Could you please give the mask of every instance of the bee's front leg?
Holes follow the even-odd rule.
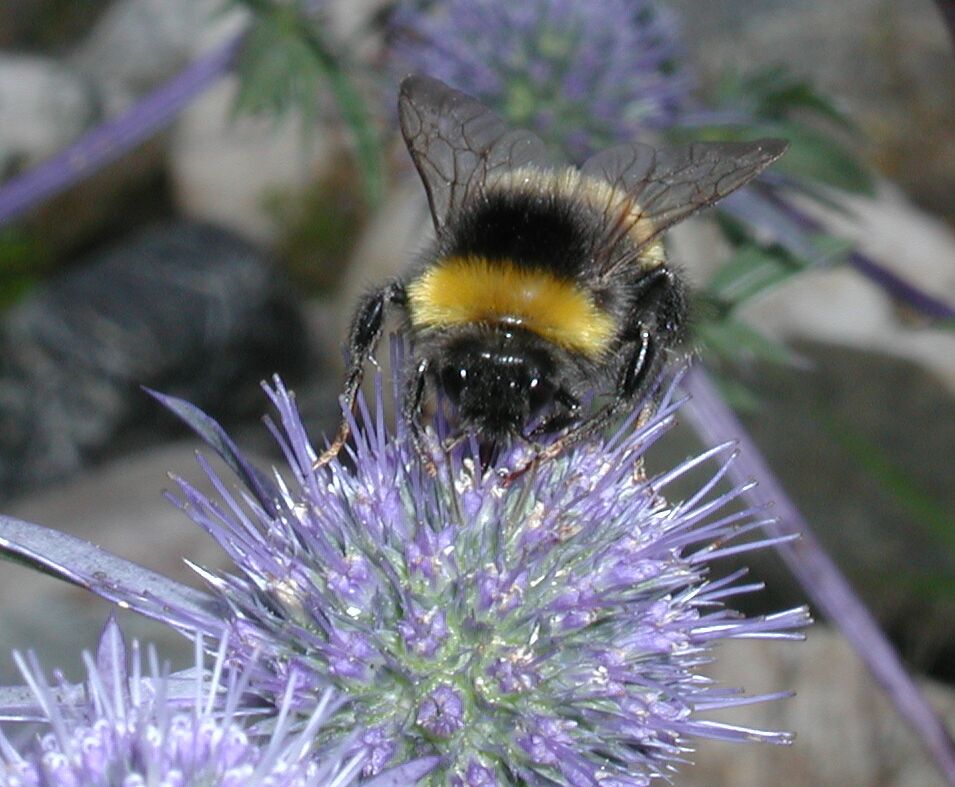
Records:
[[[366,363],[372,358],[382,333],[386,310],[389,305],[405,306],[408,297],[401,282],[392,282],[381,289],[364,296],[353,317],[349,334],[349,367],[340,401],[344,411],[352,412],[363,377]],[[347,417],[343,417],[335,438],[312,465],[316,469],[326,464],[338,455],[348,437],[350,430]]]

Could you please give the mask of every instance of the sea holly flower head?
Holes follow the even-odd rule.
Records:
[[[276,719],[263,722],[261,705],[256,709],[243,702],[249,674],[240,675],[225,668],[226,642],[220,643],[212,673],[204,670],[201,637],[196,640],[197,665],[187,676],[170,676],[159,671],[154,650],[150,652],[151,672],[144,675],[142,654],[136,642],[127,666],[127,648],[117,625],[111,620],[103,634],[96,659],[84,653],[88,676],[84,686],[71,686],[60,677],[53,686],[47,683],[35,657],[14,656],[35,703],[20,719],[42,722],[42,731],[24,747],[16,747],[0,731],[0,783],[9,787],[234,787],[251,784],[267,787],[325,787],[353,784],[362,765],[363,756],[346,757],[341,749],[316,755],[311,742],[322,723],[340,703],[329,689],[317,701],[308,720],[293,732],[287,707],[295,686],[290,686]]]
[[[715,684],[702,673],[715,641],[746,638],[794,638],[809,621],[805,608],[749,619],[724,606],[728,598],[760,588],[740,581],[745,571],[719,575],[719,558],[788,540],[785,536],[736,541],[768,524],[756,511],[726,510],[742,491],[717,488],[734,458],[732,446],[719,446],[664,473],[647,476],[643,456],[673,423],[679,404],[669,393],[636,413],[611,436],[580,444],[517,475],[533,455],[527,444],[501,445],[493,462],[473,437],[434,450],[438,474],[429,474],[399,420],[395,431],[386,426],[380,379],[371,413],[362,399],[347,457],[320,468],[290,392],[277,380],[266,389],[279,416],[271,426],[289,465],[269,476],[252,465],[213,420],[182,400],[156,395],[210,443],[241,479],[245,489],[237,492],[200,459],[217,491],[211,498],[181,480],[174,499],[227,553],[236,567],[227,573],[195,568],[211,587],[210,594],[181,585],[64,534],[0,516],[0,547],[111,600],[183,630],[227,638],[227,664],[238,666],[266,719],[309,729],[330,688],[346,701],[306,735],[312,755],[336,752],[337,762],[356,763],[364,784],[493,784],[642,785],[671,775],[696,737],[788,743],[788,734],[743,728],[708,716],[714,711],[781,696],[748,697]],[[711,478],[682,503],[665,499],[670,484],[718,458]],[[440,414],[433,421],[434,438],[458,438]],[[103,685],[121,686],[115,675]]]
[[[789,736],[699,717],[701,713],[773,697],[746,698],[716,686],[698,673],[716,639],[788,638],[808,622],[805,608],[748,620],[723,606],[725,598],[757,588],[739,584],[743,571],[716,578],[711,567],[720,557],[777,541],[730,542],[767,524],[752,512],[725,512],[738,493],[714,491],[728,459],[696,495],[677,505],[661,497],[669,483],[710,459],[733,453],[724,445],[659,476],[644,475],[643,454],[672,424],[678,403],[666,395],[655,414],[637,429],[632,418],[615,436],[573,448],[514,480],[506,476],[529,459],[528,447],[514,444],[489,467],[473,439],[437,453],[439,474],[426,473],[400,422],[395,433],[386,428],[380,380],[372,414],[362,401],[348,458],[320,468],[290,392],[277,380],[266,390],[279,415],[272,428],[290,465],[270,478],[251,467],[212,421],[178,400],[160,397],[213,442],[245,481],[247,491],[236,494],[203,462],[218,491],[213,500],[182,480],[175,501],[219,542],[237,566],[231,574],[198,569],[220,599],[233,659],[259,659],[250,688],[269,701],[279,702],[289,681],[295,679],[293,705],[306,714],[330,685],[348,699],[317,732],[316,743],[362,755],[364,777],[423,756],[441,757],[425,784],[642,784],[670,772],[695,736],[788,743]],[[195,614],[170,602],[148,612],[184,629],[197,624]],[[447,423],[438,417],[437,434],[447,438]],[[129,597],[126,603],[143,609],[143,600]]]
[[[392,18],[395,39],[392,51],[395,72],[418,72],[433,76],[476,97],[502,114],[515,126],[530,128],[559,145],[573,158],[580,159],[608,145],[645,136],[647,130],[669,127],[687,99],[690,81],[681,63],[673,16],[656,0],[603,0],[586,4],[572,0],[530,0],[518,4],[493,0],[449,0],[440,4],[402,4]]]

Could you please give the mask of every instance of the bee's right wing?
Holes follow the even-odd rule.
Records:
[[[612,186],[606,207],[607,225],[607,249],[612,249],[615,240],[625,233],[637,238],[640,246],[647,244],[671,226],[698,211],[717,202],[750,181],[785,152],[789,144],[779,139],[762,139],[751,142],[698,142],[675,147],[658,149],[639,143],[619,145],[597,153],[582,166],[581,173],[587,178],[603,181]],[[611,255],[605,263],[611,266],[627,262]],[[625,214],[620,211],[626,206]]]
[[[415,75],[405,78],[401,84],[398,103],[400,127],[411,156],[424,184],[436,230],[440,232],[459,207],[493,182],[496,176],[526,165],[549,166],[545,144],[530,131],[509,129],[500,117],[473,98],[427,76]]]

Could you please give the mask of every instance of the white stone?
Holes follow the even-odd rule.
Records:
[[[172,77],[197,55],[210,30],[232,25],[235,14],[223,14],[220,0],[121,0],[109,8],[70,58],[72,66],[85,75],[97,86],[105,116],[111,116],[124,109],[145,92]]]
[[[78,75],[50,59],[36,56],[0,54],[0,166],[11,162],[31,164],[54,154],[71,141],[84,129],[92,114],[92,93],[87,83]]]
[[[269,118],[235,117],[233,110],[238,83],[236,77],[230,76],[220,81],[190,105],[181,115],[172,135],[170,151],[170,165],[175,200],[182,211],[193,218],[212,221],[233,229],[248,238],[265,243],[275,240],[277,227],[266,206],[270,195],[295,193],[317,179],[339,153],[337,144],[321,126],[304,135],[299,117],[292,113],[279,120]]]

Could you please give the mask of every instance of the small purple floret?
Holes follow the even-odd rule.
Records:
[[[464,706],[461,695],[449,685],[441,685],[433,691],[420,703],[416,720],[417,724],[433,735],[440,738],[448,738],[463,727]]]

